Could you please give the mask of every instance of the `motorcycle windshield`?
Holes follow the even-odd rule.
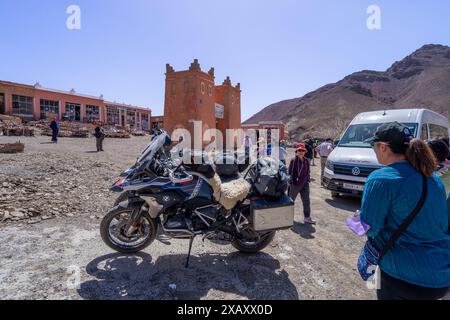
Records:
[[[138,163],[152,159],[155,155],[164,145],[168,136],[167,133],[164,132],[157,136],[156,136],[144,150],[138,160]]]

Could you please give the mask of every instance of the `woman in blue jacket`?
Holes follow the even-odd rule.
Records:
[[[376,292],[379,300],[415,299],[440,299],[447,293],[450,285],[450,245],[449,224],[445,189],[439,177],[434,173],[436,160],[430,148],[421,140],[412,138],[411,132],[407,127],[395,122],[380,126],[375,135],[370,141],[380,164],[386,166],[371,174],[367,181],[362,202],[361,221],[370,226],[367,236],[373,239],[378,248],[382,248],[417,205],[422,193],[422,173],[427,177],[428,195],[421,211],[380,262],[381,278],[380,288]]]

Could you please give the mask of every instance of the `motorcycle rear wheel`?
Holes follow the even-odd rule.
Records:
[[[267,247],[273,240],[276,233],[276,231],[271,231],[267,232],[261,233],[261,237],[256,241],[247,241],[244,239],[236,239],[231,242],[232,246],[238,250],[243,253],[249,254],[253,254],[257,253]]]
[[[125,208],[117,206],[111,210],[103,219],[100,226],[100,231],[102,239],[110,248],[121,253],[135,253],[141,251],[150,245],[156,238],[158,229],[156,221],[150,217],[149,213],[145,212],[142,217],[140,226],[132,236],[127,236],[124,232],[124,226],[127,221],[126,216],[131,214],[135,208],[131,207]],[[115,219],[119,222],[115,225],[111,225]]]

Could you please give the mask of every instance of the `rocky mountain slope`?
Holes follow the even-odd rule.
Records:
[[[244,123],[255,123],[268,120],[280,120],[285,123],[292,139],[300,139],[306,134],[311,134],[323,137],[337,137],[356,114],[361,112],[388,109],[417,108],[427,108],[450,117],[450,47],[441,45],[425,45],[404,59],[395,63],[387,70],[383,72],[366,70],[354,73],[336,83],[327,85],[302,97],[283,101],[270,105],[249,119]]]

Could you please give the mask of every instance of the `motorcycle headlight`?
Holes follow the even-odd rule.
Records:
[[[327,159],[325,167],[330,170],[334,172],[334,163],[332,161],[328,160]]]

